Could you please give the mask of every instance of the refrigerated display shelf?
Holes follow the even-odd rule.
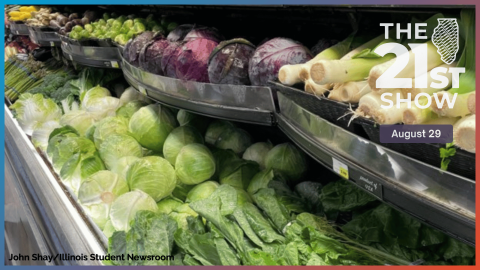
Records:
[[[36,27],[28,26],[29,36],[32,41],[36,44],[40,46],[51,47],[60,46],[61,42],[57,34],[53,29],[46,27]]]
[[[28,36],[30,32],[29,31],[27,25],[26,25],[22,22],[9,22],[10,29],[12,34],[17,35],[24,35]]]
[[[273,95],[271,89],[268,87],[244,86],[240,85],[224,85],[184,81],[157,75],[144,71],[132,65],[122,58],[122,70],[127,81],[135,88],[152,99],[166,105],[189,111],[198,114],[216,118],[247,123],[271,126],[275,124],[274,115],[275,109]]]
[[[116,47],[93,47],[76,45],[67,43],[62,41],[61,46],[62,51],[65,58],[69,60],[85,66],[95,67],[102,68],[109,68],[120,69],[121,63],[118,48]]]
[[[34,233],[27,235],[35,239],[28,239],[28,244],[36,242],[43,255],[70,254],[78,255],[83,254],[97,254],[102,255],[106,254],[107,240],[100,230],[93,223],[76,202],[74,197],[65,188],[46,161],[45,157],[37,151],[28,137],[14,119],[7,107],[5,105],[5,151],[6,159],[5,166],[9,165],[10,171],[8,182],[12,183],[13,188],[24,197],[26,201],[24,205],[32,220],[28,224]],[[100,265],[100,261],[76,261],[56,260],[54,264],[68,265],[72,264],[79,265]]]
[[[398,209],[415,217],[421,221],[448,234],[470,245],[475,245],[475,181],[450,173],[420,162],[390,150],[364,139],[321,118],[305,110],[278,92],[280,111],[276,116],[279,128],[295,143],[313,158],[321,164],[365,190],[384,202]]]

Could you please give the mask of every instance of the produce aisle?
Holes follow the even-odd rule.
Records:
[[[474,10],[470,7],[445,8],[284,6],[280,7],[222,6],[7,6],[5,61],[5,182],[6,196],[5,230],[7,255],[41,253],[51,260],[6,260],[5,264],[156,265],[467,265],[475,264],[475,143]],[[428,40],[402,39],[402,43],[425,43],[430,55],[428,71],[436,67],[466,67],[459,87],[429,88],[376,89],[374,81],[394,60],[390,53],[382,57],[372,51],[386,41],[378,22],[400,23],[426,22]],[[379,142],[379,124],[439,124],[454,124],[454,144],[396,144]],[[385,91],[401,95],[458,94],[459,105],[451,109],[419,108],[381,109],[379,95]],[[432,29],[445,18],[458,18],[461,40],[455,62],[444,65],[433,44],[440,38]]]

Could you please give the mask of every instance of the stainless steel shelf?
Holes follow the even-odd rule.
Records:
[[[119,49],[116,47],[97,47],[83,46],[71,44],[61,41],[61,48],[66,59],[68,59],[82,65],[87,66],[102,68],[114,68],[119,69],[121,65],[121,61]]]
[[[15,35],[24,35],[28,36],[30,33],[27,26],[23,23],[10,22],[9,24],[10,30],[11,28],[11,33]]]
[[[7,247],[12,251],[19,251],[22,255],[32,254],[40,250],[43,255],[70,254],[76,255],[85,254],[97,254],[104,255],[107,243],[106,238],[83,212],[75,201],[74,197],[64,188],[52,172],[42,156],[34,147],[27,136],[13,118],[7,107],[5,105],[5,153],[6,159],[5,166],[8,170],[8,177],[9,189],[17,192],[21,202],[8,205],[12,207],[18,207],[20,203],[23,209],[22,216],[16,218],[11,214],[19,214],[19,212],[6,207],[6,217],[13,221],[20,219],[21,224],[27,229],[27,242],[16,246],[11,244]],[[100,261],[63,261],[57,260],[51,264],[72,265],[101,265]]]
[[[280,108],[280,113],[276,116],[279,128],[301,148],[314,159],[331,170],[346,178],[384,202],[415,217],[421,221],[471,245],[475,245],[475,181],[447,172],[397,153],[364,139],[321,118],[305,110],[278,92]]]
[[[125,77],[132,86],[152,99],[164,104],[189,111],[198,114],[216,118],[235,121],[269,126],[274,124],[274,112],[275,110],[272,91],[269,87],[244,86],[240,85],[225,85],[193,82],[180,80],[157,75],[142,70],[130,64],[124,59],[122,59],[122,69]]]
[[[56,33],[52,30],[44,27],[36,27],[28,26],[29,36],[32,41],[36,44],[40,46],[52,47],[59,46],[60,46],[61,42],[59,38]]]

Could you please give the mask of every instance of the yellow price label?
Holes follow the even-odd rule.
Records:
[[[114,68],[119,68],[119,65],[117,61],[111,61],[111,66]]]
[[[348,166],[340,161],[334,158],[332,158],[333,167],[333,171],[337,173],[341,176],[348,180],[349,179],[349,175]]]
[[[339,174],[343,177],[347,179],[349,179],[349,176],[348,169],[341,167],[339,169]]]

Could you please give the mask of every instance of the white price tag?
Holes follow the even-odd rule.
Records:
[[[146,96],[147,94],[146,89],[142,86],[138,86],[138,88],[139,92]]]
[[[111,61],[111,66],[114,68],[119,68],[119,65],[117,61]]]
[[[345,164],[334,158],[332,158],[333,164],[333,171],[337,173],[343,177],[348,180],[349,178],[348,166]]]

